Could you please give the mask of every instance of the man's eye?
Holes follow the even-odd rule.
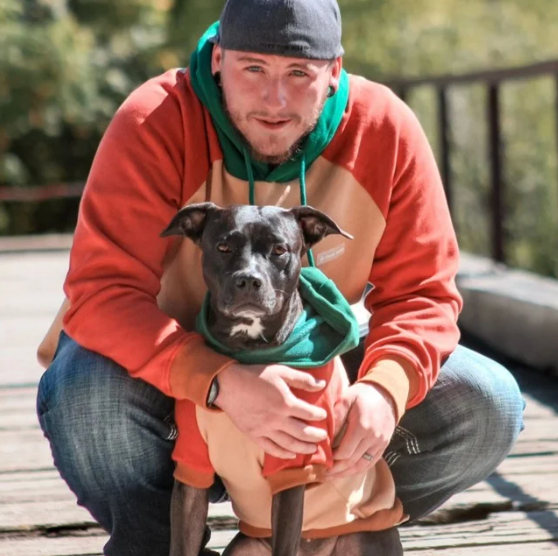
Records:
[[[273,254],[277,256],[280,256],[286,253],[289,250],[284,246],[280,245],[276,245],[273,249]]]
[[[299,70],[298,70],[293,70],[292,74],[298,77],[304,77],[308,75],[303,71]]]
[[[223,243],[219,243],[217,246],[217,249],[222,253],[231,253],[231,249],[227,244]]]
[[[255,72],[253,73],[259,72],[261,71],[261,67],[257,66],[251,66],[247,68],[246,69],[250,72]]]

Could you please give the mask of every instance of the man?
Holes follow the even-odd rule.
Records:
[[[190,242],[161,240],[159,234],[182,205],[208,200],[224,205],[250,202],[288,207],[307,203],[329,214],[354,240],[325,239],[314,254],[316,265],[332,279],[352,304],[358,300],[368,281],[374,285],[366,304],[374,313],[358,380],[336,406],[338,424],[346,419],[347,428],[330,475],[342,476],[366,470],[383,456],[391,467],[398,495],[411,519],[426,515],[454,494],[487,477],[509,452],[521,428],[522,401],[515,380],[497,364],[458,345],[457,317],[462,303],[454,283],[459,255],[439,175],[426,138],[412,112],[386,88],[342,71],[341,22],[336,0],[228,0],[220,19],[202,38],[187,70],[170,71],[135,90],[116,114],[99,147],[83,197],[65,287],[68,298],[39,353],[46,363],[56,343],[56,354],[40,385],[37,404],[41,425],[51,444],[55,464],[82,504],[110,534],[106,555],[168,555],[169,509],[173,471],[171,456],[176,432],[172,422],[174,399],[189,399],[202,406],[213,403],[264,450],[280,458],[313,451],[322,434],[311,423],[324,417],[319,409],[297,399],[289,388],[317,390],[323,387],[304,372],[281,366],[243,366],[210,350],[192,329],[204,292],[199,253]],[[65,330],[58,336],[62,316]]]

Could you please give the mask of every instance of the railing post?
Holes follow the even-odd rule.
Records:
[[[404,102],[406,103],[407,101],[407,90],[405,87],[401,87],[397,89],[396,93],[399,98]]]
[[[447,91],[446,87],[442,86],[438,88],[438,111],[439,135],[441,158],[441,171],[442,179],[448,205],[451,213],[453,214],[451,179],[450,146],[450,121],[448,117],[448,106]]]
[[[488,122],[491,181],[492,189],[491,193],[492,219],[492,255],[493,259],[499,262],[505,263],[504,235],[504,216],[502,171],[501,156],[502,152],[500,120],[499,83],[491,83],[488,85],[487,106],[487,114]]]
[[[558,169],[558,73],[556,73],[555,76],[555,131],[555,138],[556,144],[557,150],[556,148],[557,164],[557,171]],[[558,171],[557,173],[557,179],[558,177]],[[558,186],[558,181],[557,184]]]

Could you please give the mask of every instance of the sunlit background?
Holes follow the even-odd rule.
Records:
[[[0,186],[83,185],[97,146],[112,115],[128,93],[145,80],[170,68],[188,66],[189,55],[204,29],[218,18],[224,0],[0,0]],[[543,0],[341,0],[346,70],[379,81],[520,66],[558,58],[558,2]],[[501,91],[505,197],[505,231],[508,263],[546,275],[558,277],[558,216],[557,75],[503,84]],[[450,87],[448,97],[452,130],[450,135],[454,217],[462,249],[490,256],[490,180],[487,160],[486,91],[482,85]],[[36,202],[0,201],[0,235],[36,234],[74,230],[79,198]],[[426,86],[414,89],[405,99],[419,116],[439,160],[436,89]]]

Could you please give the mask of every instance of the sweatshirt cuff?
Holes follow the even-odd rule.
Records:
[[[373,384],[379,387],[390,397],[393,402],[396,413],[396,422],[399,423],[405,412],[408,401],[417,387],[417,375],[416,371],[411,363],[402,357],[394,356],[390,354],[374,361],[368,370],[361,368],[358,374],[362,377],[356,382],[364,382]]]
[[[188,342],[180,347],[171,363],[169,377],[171,395],[178,400],[187,399],[199,406],[212,411],[221,411],[215,408],[207,407],[206,403],[212,380],[221,372],[230,365],[236,363],[235,360],[218,353],[206,345],[205,340],[201,335],[195,334]]]

